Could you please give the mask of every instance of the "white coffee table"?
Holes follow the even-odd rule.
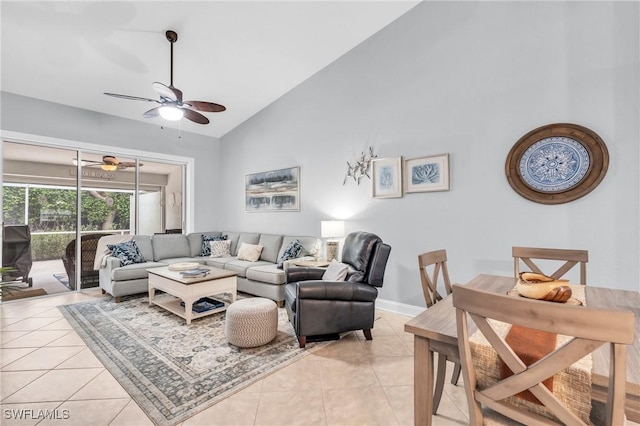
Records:
[[[203,297],[224,293],[231,293],[232,297],[231,304],[236,300],[237,284],[237,273],[209,266],[202,265],[198,267],[209,269],[209,274],[204,277],[190,278],[183,278],[179,271],[172,271],[167,267],[148,268],[149,275],[148,282],[149,304],[159,306],[185,319],[188,325],[194,319],[217,313],[226,310],[228,305],[198,313],[192,311],[193,303]],[[164,291],[172,296],[155,298],[155,289]],[[181,306],[182,300],[186,306]]]

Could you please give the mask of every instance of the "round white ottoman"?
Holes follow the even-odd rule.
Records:
[[[225,328],[225,332],[228,342],[236,346],[246,348],[255,347],[267,344],[275,338],[277,334],[278,317],[277,306],[275,302],[269,299],[263,298],[246,298],[233,303],[226,309]]]

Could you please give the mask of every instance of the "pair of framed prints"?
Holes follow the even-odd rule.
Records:
[[[441,191],[449,191],[449,154],[438,155],[404,160],[400,157],[372,159],[372,192],[374,198],[395,198],[402,197],[403,193],[411,193]]]

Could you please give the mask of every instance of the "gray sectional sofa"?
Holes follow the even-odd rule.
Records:
[[[133,238],[146,262],[123,266],[117,257],[107,256],[105,264],[99,271],[99,285],[103,292],[111,294],[118,303],[123,296],[148,292],[148,269],[183,262],[195,262],[237,272],[238,291],[272,299],[282,306],[284,299],[285,270],[293,261],[312,258],[319,246],[319,238],[306,236],[291,236],[255,233],[215,232],[197,232],[186,235],[180,234],[135,235]],[[214,258],[201,255],[202,247],[202,235],[213,236],[225,235],[231,242],[231,257]],[[264,246],[259,260],[255,262],[239,260],[236,255],[242,242]],[[284,262],[283,269],[277,269],[277,261],[290,243],[298,239],[304,248],[298,259]]]

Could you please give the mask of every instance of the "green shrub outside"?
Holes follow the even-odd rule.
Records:
[[[31,246],[32,260],[37,261],[61,259],[69,242],[75,238],[75,233],[55,234],[41,234],[41,232],[75,231],[76,191],[71,189],[32,187],[29,191],[29,225],[31,233]],[[81,191],[81,225],[83,231],[97,231],[129,228],[130,194],[117,192]],[[25,198],[26,192],[24,187],[4,185],[3,190],[3,220],[5,225],[18,225],[24,223]]]
[[[69,242],[75,239],[75,234],[31,234],[31,246],[32,260],[37,261],[61,259]]]

